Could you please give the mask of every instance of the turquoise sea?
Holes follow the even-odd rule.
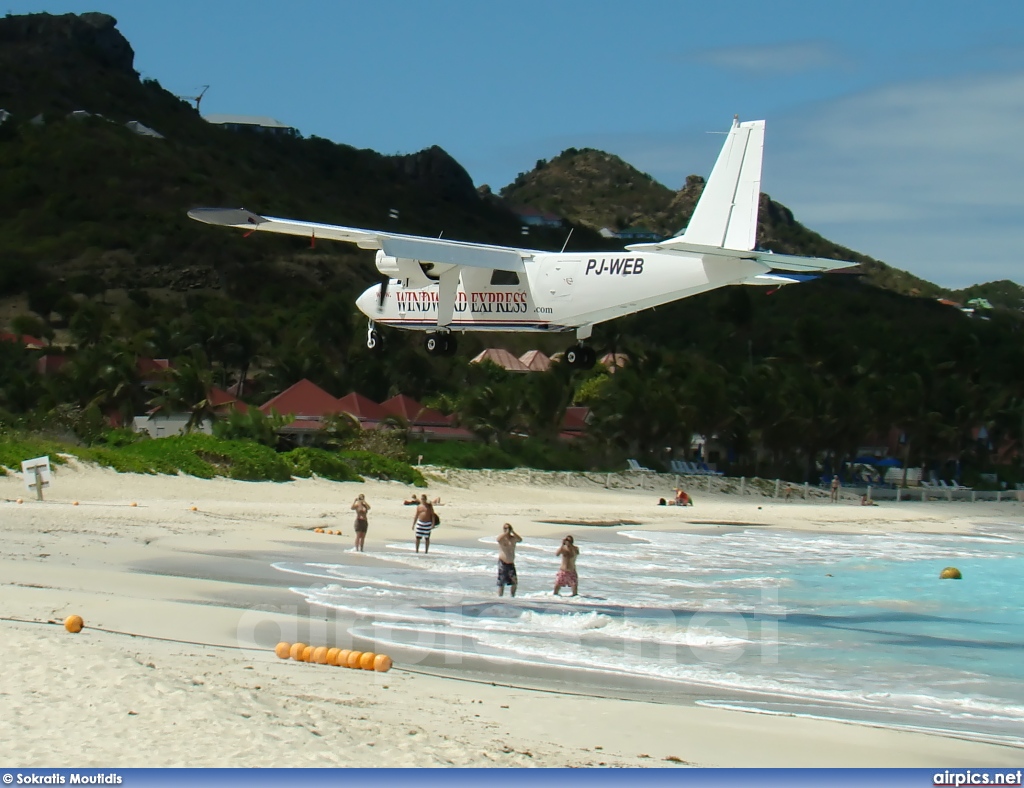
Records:
[[[394,544],[357,564],[279,564],[277,568],[303,578],[293,589],[309,601],[356,617],[351,633],[376,640],[378,650],[401,649],[407,656],[455,666],[463,656],[483,660],[506,680],[517,665],[557,666],[562,676],[601,676],[605,686],[637,679],[699,698],[701,704],[775,714],[796,714],[910,728],[941,730],[976,739],[1024,745],[1024,524],[981,525],[972,535],[904,534],[880,535],[826,534],[736,527],[698,534],[623,529],[615,533],[577,530],[581,597],[554,598],[551,594],[559,540],[526,538],[516,555],[521,589],[516,599],[496,599],[494,539],[467,546],[434,545],[429,556],[415,554],[409,544]],[[939,580],[945,566],[959,567],[963,580]]]

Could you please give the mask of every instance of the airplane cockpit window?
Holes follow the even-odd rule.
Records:
[[[493,270],[490,285],[520,285],[518,273],[513,271]]]

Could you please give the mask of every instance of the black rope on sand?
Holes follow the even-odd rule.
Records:
[[[464,677],[393,665],[392,670],[402,673],[448,679],[469,683],[548,694],[589,698],[603,698],[608,696],[563,690],[547,689],[508,683],[499,683],[482,679]],[[137,638],[195,646],[267,653],[269,649],[255,648],[235,645],[215,644],[149,635],[145,635],[91,626],[86,628],[105,633]],[[63,622],[54,620],[41,621],[8,617],[0,617],[0,621],[40,625],[52,625],[63,626]],[[652,700],[638,702],[662,703],[662,701]],[[618,700],[633,701],[629,698],[617,698]]]

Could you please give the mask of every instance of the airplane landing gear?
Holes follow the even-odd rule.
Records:
[[[383,348],[383,343],[378,331],[375,329],[375,325],[372,321],[368,323],[367,330],[366,345],[369,350],[375,352],[380,352]]]
[[[590,369],[596,364],[596,353],[591,347],[581,344],[577,344],[566,350],[565,355],[566,361],[571,368],[585,370]]]
[[[456,352],[457,346],[456,338],[450,333],[431,332],[427,334],[424,343],[424,348],[429,355],[436,356],[451,356]]]

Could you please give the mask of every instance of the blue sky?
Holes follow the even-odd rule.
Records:
[[[133,0],[25,2],[9,0],[0,7],[11,13],[104,11],[114,16],[136,52],[136,69],[174,93],[193,96],[208,83],[203,112],[270,115],[309,134],[384,153],[408,153],[439,144],[465,166],[475,182],[498,190],[540,160],[569,147],[596,147],[616,154],[674,190],[692,173],[708,175],[719,146],[733,116],[767,121],[763,190],[793,210],[797,220],[830,239],[949,288],[1004,278],[1024,283],[1021,252],[1024,247],[1024,2],[733,0],[727,3],[683,0],[523,0],[513,3],[460,0],[341,0],[144,2]]]

